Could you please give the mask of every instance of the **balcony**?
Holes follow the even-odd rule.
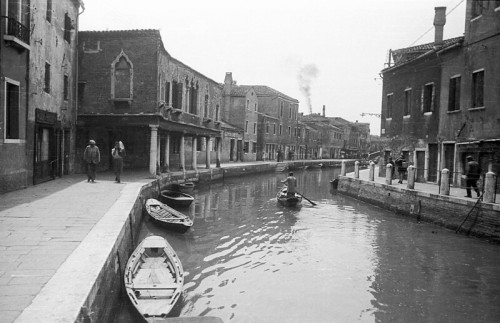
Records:
[[[1,16],[1,23],[3,23],[6,28],[5,34],[3,36],[4,40],[11,42],[12,46],[13,46],[21,50],[25,49],[30,50],[30,33],[29,28],[20,23],[17,19],[5,16]]]

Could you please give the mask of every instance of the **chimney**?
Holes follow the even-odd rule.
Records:
[[[323,117],[326,117],[325,112],[325,105],[323,105]]]
[[[434,23],[433,23],[435,27],[435,37],[434,46],[437,47],[442,46],[443,42],[444,26],[446,22],[446,7],[435,7],[435,12]]]
[[[232,72],[226,72],[226,75],[224,80],[224,84],[227,85],[232,85],[233,83]]]

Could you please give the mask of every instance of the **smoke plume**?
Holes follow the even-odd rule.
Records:
[[[313,113],[312,112],[311,88],[311,83],[316,77],[319,71],[315,64],[308,64],[303,66],[299,69],[298,76],[299,87],[301,92],[303,93],[306,98],[306,102],[308,109],[309,114]]]

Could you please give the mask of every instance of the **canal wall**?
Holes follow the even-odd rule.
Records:
[[[476,205],[477,200],[467,200],[459,198],[403,188],[339,175],[337,186],[338,192],[392,211],[403,216],[409,216],[418,220],[433,223],[454,230],[460,229],[459,232],[469,234],[496,242],[500,242],[500,204],[478,202]]]

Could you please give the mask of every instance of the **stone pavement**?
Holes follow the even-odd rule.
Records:
[[[418,191],[422,191],[433,194],[440,194],[439,185],[434,183],[425,183],[415,182],[414,189]],[[455,187],[451,186],[449,195],[455,197],[470,201],[471,200],[475,201],[476,197],[470,198],[465,197],[466,193],[465,189],[460,187]],[[369,181],[369,169],[360,169],[359,175],[359,179]],[[385,177],[381,177],[377,176],[379,172],[378,166],[375,166],[375,175],[374,180],[376,183],[380,183],[385,184]],[[402,185],[398,183],[398,179],[393,179],[391,185],[393,186],[407,189],[407,180],[404,180]],[[496,194],[495,203],[500,203],[500,194]],[[354,178],[354,172],[346,173],[346,176]],[[473,192],[473,196],[476,196],[475,192]]]
[[[96,183],[87,183],[86,176],[82,174],[68,176],[24,189],[0,195],[0,321],[6,323],[14,321],[53,276],[68,257],[83,240],[98,221],[115,202],[128,183],[148,182],[145,172],[127,173],[123,176],[123,184],[114,183],[114,176],[110,173],[98,174]]]

